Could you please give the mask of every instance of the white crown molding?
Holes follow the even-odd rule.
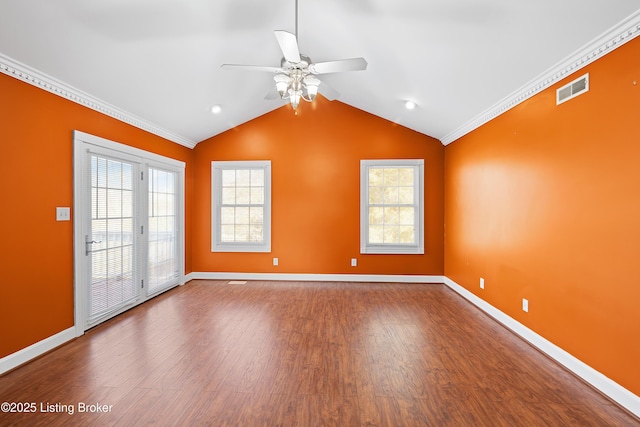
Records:
[[[76,103],[123,122],[186,147],[193,148],[197,143],[153,124],[105,102],[69,85],[0,53],[0,72]]]
[[[466,123],[443,137],[440,141],[445,145],[451,143],[481,126],[561,80],[614,50],[640,34],[640,9],[559,63],[544,72],[536,78],[515,91]]]

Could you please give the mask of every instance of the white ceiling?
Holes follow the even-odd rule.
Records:
[[[162,130],[189,146],[284,105],[284,101],[263,99],[272,87],[272,74],[222,70],[222,63],[234,63],[279,66],[281,55],[272,30],[295,31],[294,0],[0,0],[0,59],[13,60]],[[368,70],[322,76],[322,80],[338,91],[342,102],[447,142],[504,100],[631,16],[638,16],[639,0],[539,0],[535,1],[494,0],[299,0],[299,49],[315,62],[363,56],[368,62]],[[403,100],[414,100],[419,105],[415,111],[403,110]],[[222,113],[214,116],[209,110],[214,103],[222,106]]]

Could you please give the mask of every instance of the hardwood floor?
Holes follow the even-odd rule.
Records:
[[[192,281],[89,331],[84,336],[0,378],[0,402],[36,403],[37,413],[0,413],[0,426],[118,425],[201,426],[640,426],[640,422],[442,285],[293,282],[253,282],[233,286],[224,281]],[[105,412],[88,412],[82,405],[100,405]]]

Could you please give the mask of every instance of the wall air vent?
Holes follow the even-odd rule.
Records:
[[[560,88],[556,92],[556,104],[558,105],[588,91],[589,89],[589,75],[588,73]]]

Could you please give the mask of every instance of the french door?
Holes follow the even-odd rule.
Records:
[[[135,232],[139,226],[139,207],[136,201],[140,187],[135,180],[140,165],[130,160],[119,158],[115,153],[111,156],[94,152],[87,152],[86,159],[90,164],[90,206],[87,213],[90,217],[85,237],[85,254],[88,274],[87,291],[87,317],[88,325],[136,301],[139,297],[140,288],[137,284],[140,273],[137,267],[137,260],[140,256],[140,234]]]
[[[184,164],[176,161],[76,131],[74,135],[74,185],[75,279],[76,331],[79,336],[87,329],[128,309],[155,295],[183,282],[183,190]]]

